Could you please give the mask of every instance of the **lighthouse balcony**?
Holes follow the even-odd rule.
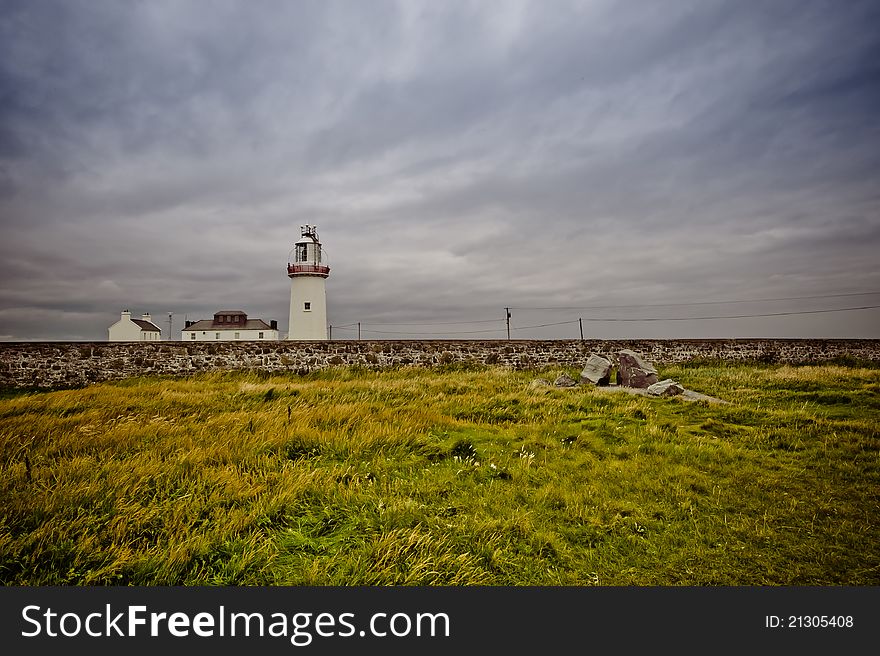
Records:
[[[305,263],[297,263],[291,264],[289,263],[287,268],[289,277],[298,276],[315,276],[326,277],[329,275],[330,267],[325,265]]]

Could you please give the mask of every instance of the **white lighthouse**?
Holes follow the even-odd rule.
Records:
[[[291,283],[291,287],[288,340],[328,340],[325,281],[331,268],[326,264],[315,226],[305,225],[300,228],[302,236],[295,244],[290,256],[287,269]]]

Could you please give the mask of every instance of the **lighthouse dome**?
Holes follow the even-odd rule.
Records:
[[[306,225],[301,226],[301,238],[294,244],[311,243],[319,243],[319,239],[316,230],[316,226],[306,224]]]
[[[313,233],[307,235],[305,234],[299,239],[294,244],[310,244],[318,242],[317,235]]]

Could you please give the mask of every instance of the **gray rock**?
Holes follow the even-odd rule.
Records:
[[[589,383],[596,385],[604,386],[609,384],[612,367],[611,361],[603,357],[593,354],[591,354],[585,365],[580,375],[580,383]]]
[[[638,388],[646,388],[658,381],[657,371],[653,366],[646,362],[636,353],[627,349],[619,350],[618,357],[618,383],[623,386]]]
[[[713,404],[723,404],[728,405],[730,403],[721,399],[700,393],[691,390],[685,389],[681,396],[681,398],[692,401],[704,401]]]
[[[665,379],[647,387],[647,394],[653,396],[676,396],[682,394],[685,390],[678,382],[671,379]]]
[[[676,398],[688,401],[703,401],[712,404],[729,404],[729,402],[723,400],[690,390],[686,389]],[[601,387],[595,387],[597,391],[613,393],[625,393],[631,395],[644,396],[648,396],[648,390],[644,388],[635,388],[612,385]]]
[[[557,387],[575,387],[579,384],[576,381],[566,374],[562,374],[555,380],[554,385]]]

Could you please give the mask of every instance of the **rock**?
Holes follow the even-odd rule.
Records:
[[[722,404],[729,405],[729,402],[723,400],[690,390],[684,388],[684,391],[675,398],[677,398],[688,401],[703,401],[712,404]],[[594,388],[599,391],[604,392],[614,392],[625,393],[631,395],[648,396],[648,390],[644,388],[636,388],[613,385]]]
[[[646,362],[636,353],[627,349],[619,350],[618,357],[619,370],[618,373],[618,383],[623,386],[638,388],[646,388],[658,381],[657,372],[655,368]]]
[[[681,398],[692,401],[705,401],[711,404],[728,404],[730,402],[707,395],[686,389],[681,395]]]
[[[665,379],[647,387],[647,394],[653,396],[676,396],[682,394],[685,390],[678,382],[671,379]]]
[[[609,384],[612,365],[611,361],[603,357],[593,354],[591,354],[585,365],[580,375],[580,383],[589,383],[596,385],[604,386]]]
[[[577,382],[566,374],[562,374],[554,381],[554,386],[559,387],[577,387]]]

